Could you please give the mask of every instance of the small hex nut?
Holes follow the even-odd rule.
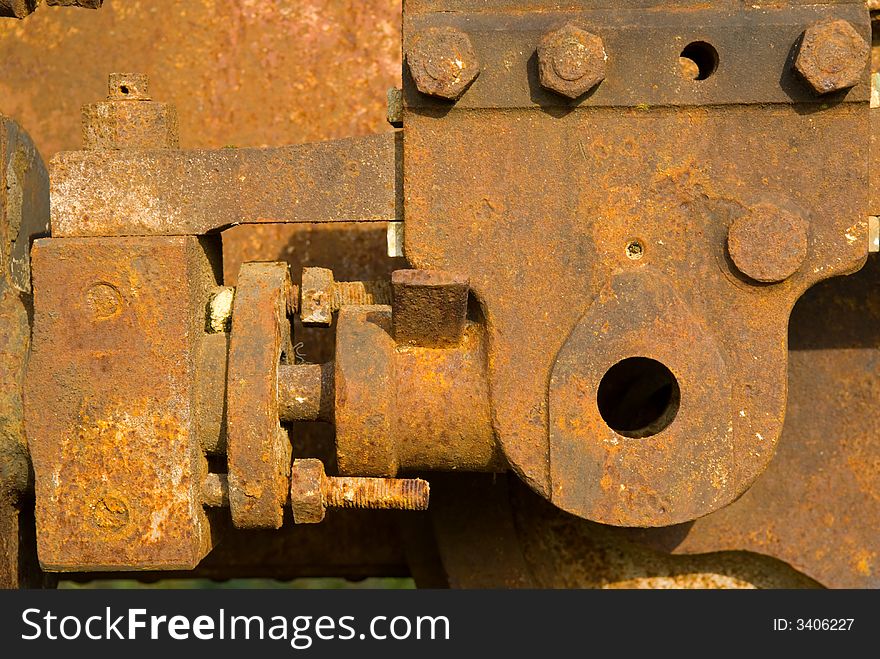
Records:
[[[418,90],[425,94],[453,101],[458,100],[479,75],[480,64],[470,39],[464,32],[452,27],[435,27],[426,29],[416,34],[412,39],[407,50],[406,59],[412,77]]]
[[[575,99],[600,84],[606,78],[606,63],[608,58],[601,38],[569,22],[560,29],[544,34],[537,47],[539,78],[542,86],[568,98]]]
[[[324,500],[323,487],[325,476],[323,465],[320,459],[295,459],[291,468],[290,491],[290,499],[295,523],[320,523],[324,518],[326,508]]]
[[[804,33],[794,65],[796,70],[818,95],[826,94],[853,87],[859,82],[868,62],[869,46],[865,40],[851,24],[844,20],[827,20],[811,24]]]

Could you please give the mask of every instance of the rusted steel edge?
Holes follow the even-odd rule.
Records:
[[[104,150],[59,153],[51,162],[52,228],[55,237],[88,236],[200,235],[238,224],[261,223],[385,222],[402,221],[401,142],[398,132],[371,136],[276,148],[228,148],[216,150]]]

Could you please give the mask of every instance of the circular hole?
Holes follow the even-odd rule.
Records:
[[[658,434],[670,425],[676,417],[680,403],[680,391],[678,383],[672,372],[662,363],[652,359],[641,357],[633,357],[622,360],[609,369],[601,380],[597,394],[597,404],[602,417],[611,429],[625,437],[640,438],[648,437]]]
[[[719,62],[719,55],[715,48],[707,42],[698,41],[688,44],[680,54],[679,63],[682,76],[689,80],[705,80],[716,72]]]
[[[644,255],[644,248],[641,242],[637,240],[633,240],[628,243],[626,247],[626,253],[627,257],[633,260],[641,259]]]
[[[123,85],[119,87],[121,93],[126,95],[129,94],[129,87],[125,85]]]

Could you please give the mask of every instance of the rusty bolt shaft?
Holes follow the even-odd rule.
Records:
[[[323,494],[326,506],[332,508],[415,510],[427,510],[429,495],[429,484],[421,479],[374,478],[354,477],[324,477]]]
[[[292,467],[290,497],[295,523],[316,523],[322,521],[327,508],[415,510],[426,510],[429,502],[429,483],[420,479],[371,478],[353,477],[327,477],[321,460],[308,458],[295,460]]]
[[[307,325],[330,325],[332,321],[332,314],[343,306],[350,305],[364,305],[391,304],[392,295],[390,281],[335,282],[332,270],[324,268],[310,267],[303,269],[301,290],[300,315],[302,322]]]

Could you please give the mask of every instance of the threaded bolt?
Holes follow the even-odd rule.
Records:
[[[371,281],[335,282],[332,270],[324,268],[309,267],[303,269],[301,293],[300,314],[301,321],[306,325],[319,325],[330,326],[333,313],[345,305],[366,305],[391,304],[392,295],[390,281]]]
[[[426,510],[429,502],[429,484],[421,479],[373,478],[355,477],[327,477],[322,463],[319,459],[299,459],[294,461],[291,472],[291,491],[290,495],[295,523],[316,523],[322,521],[327,508],[407,510]]]

